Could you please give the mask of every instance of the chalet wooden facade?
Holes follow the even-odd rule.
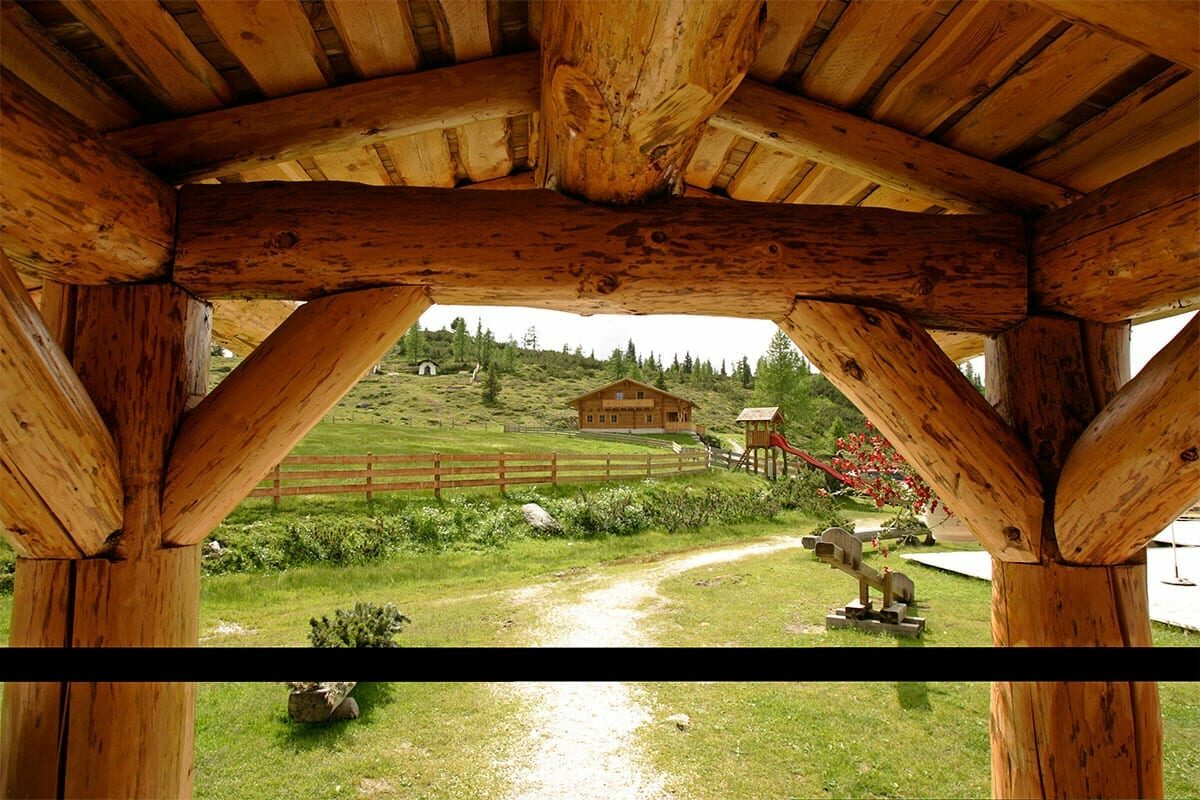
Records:
[[[200,542],[432,302],[532,306],[584,313],[727,314],[776,321],[829,379],[871,417],[992,554],[994,645],[1150,645],[1144,545],[1197,497],[1200,481],[1200,322],[1195,321],[1129,381],[1129,324],[1200,303],[1200,81],[1200,6],[1195,2],[767,0],[359,3],[352,0],[65,0],[1,4],[0,303],[3,534],[18,552],[11,644],[34,646],[196,645]],[[194,688],[184,683],[21,683],[6,687],[0,736],[0,793],[8,796],[181,797],[191,794]],[[997,797],[1161,797],[1162,725],[1154,682],[995,682],[990,713],[993,791]],[[204,373],[211,338],[250,355],[209,395]],[[950,360],[980,352],[987,358],[985,401]]]
[[[579,430],[637,433],[649,433],[702,432],[693,419],[693,410],[697,407],[692,401],[642,382],[625,378],[575,398],[567,404],[578,411],[577,426]]]

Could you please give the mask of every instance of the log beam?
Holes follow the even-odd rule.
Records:
[[[173,253],[175,191],[5,69],[0,75],[0,110],[4,126],[4,146],[0,150],[0,244],[17,267],[63,282],[89,284],[154,280],[165,276]]]
[[[842,304],[798,301],[794,310],[778,323],[822,373],[871,419],[997,560],[1036,562],[1040,552],[1039,538],[1043,508],[1041,484],[1029,451],[925,331],[901,314]]]
[[[1149,7],[1144,3],[1133,0],[1098,2],[1094,0],[1030,0],[1034,4],[1059,17],[1100,31],[1162,57],[1195,70],[1200,69],[1200,38],[1195,34],[1200,28],[1200,5],[1193,0],[1158,0]]]
[[[489,59],[423,72],[376,79],[180,118],[109,134],[108,141],[133,156],[157,174],[177,182],[218,177],[296,159],[372,145],[405,136],[538,112],[538,54],[527,53]]]
[[[18,559],[14,589],[11,645],[72,647],[197,646],[200,548],[162,548],[159,507],[167,449],[189,396],[203,388],[207,372],[209,311],[206,306],[170,284],[78,288],[72,355],[78,375],[116,436],[125,495],[121,531],[114,557],[66,561]],[[191,796],[195,685],[180,683],[98,683],[10,683],[5,688],[0,763],[0,794],[6,797],[187,797]]]
[[[1095,418],[1072,448],[1062,472],[1055,498],[1055,529],[1060,549],[1069,561],[1084,564],[1123,564],[1136,556],[1157,533],[1200,498],[1200,317],[1194,317]]]
[[[699,141],[704,121],[732,94],[752,64],[763,32],[759,4],[728,0],[697,3],[681,0],[658,0],[649,3],[636,0],[547,0],[543,7],[540,33],[542,80],[538,170],[539,186],[603,203],[625,204],[681,190],[682,175]]]
[[[948,209],[966,212],[992,211],[1037,213],[1066,204],[1077,197],[1076,193],[859,116],[747,80],[708,122],[715,128],[729,131],[767,147],[848,172],[910,195],[928,199]]]
[[[115,444],[110,433],[82,383],[32,303],[6,256],[0,251],[0,383],[3,387],[4,411],[0,419],[0,483],[4,488],[0,503],[5,538],[20,556],[35,558],[75,558],[98,553],[122,522],[122,489]]]
[[[1002,682],[993,684],[991,710],[992,793],[997,798],[1064,797],[1162,797],[1162,726],[1155,683]],[[1128,377],[1128,325],[1105,326],[1068,319],[1035,317],[987,342],[987,397],[1034,455],[1047,497],[1052,497],[1063,463],[1083,428]],[[1151,646],[1145,563],[1106,567],[1066,565],[1060,559],[1049,501],[1042,528],[1042,562],[1032,565],[993,560],[992,635],[996,646]],[[1091,465],[1103,470],[1103,461]]]
[[[873,209],[740,203],[682,198],[659,204],[615,209],[585,204],[548,191],[463,191],[325,183],[190,185],[182,190],[174,280],[199,296],[309,299],[335,292],[386,285],[423,285],[436,303],[535,306],[584,313],[682,313],[779,319],[798,295],[831,299],[853,298],[865,304],[904,308],[927,326],[993,332],[1026,317],[1025,239],[1021,219],[1012,216],[940,217]]]
[[[1200,147],[1189,146],[1038,220],[1032,245],[1031,290],[1034,305],[1040,309],[1103,322],[1112,322],[1200,304],[1200,189],[1196,180],[1200,172]]]
[[[431,304],[424,292],[414,288],[387,288],[325,297],[301,306],[187,416],[172,449],[162,508],[165,541],[172,545],[198,544],[341,398]]]
[[[245,357],[265,340],[297,307],[296,302],[272,300],[214,300],[213,304],[213,341],[240,356]]]

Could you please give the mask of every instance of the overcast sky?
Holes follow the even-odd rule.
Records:
[[[606,358],[615,347],[624,348],[632,337],[641,357],[651,350],[669,364],[675,353],[682,359],[685,352],[710,360],[718,369],[723,358],[730,366],[745,355],[753,366],[766,349],[775,329],[773,322],[719,317],[660,315],[651,316],[599,315],[584,317],[561,312],[538,309],[500,307],[434,306],[421,317],[421,326],[426,329],[448,329],[453,319],[460,315],[467,320],[469,333],[473,334],[478,320],[482,317],[484,329],[490,328],[498,341],[507,341],[510,335],[520,341],[531,326],[536,329],[539,346],[544,349],[561,349],[564,343],[572,350],[579,344],[586,355],[594,351],[598,358]],[[1185,314],[1133,327],[1131,359],[1134,375],[1193,315]],[[983,370],[981,358],[975,362],[976,371]]]

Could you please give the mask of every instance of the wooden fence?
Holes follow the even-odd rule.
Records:
[[[529,453],[380,455],[334,456],[289,456],[276,466],[249,496],[254,497],[271,497],[277,505],[282,497],[305,495],[345,494],[364,494],[369,501],[375,493],[432,490],[439,498],[443,490],[473,487],[499,487],[501,492],[512,485],[535,484],[550,485],[665,477],[702,473],[708,470],[708,454],[702,452],[627,454]]]
[[[567,436],[638,445],[638,446],[670,449],[677,453],[682,452],[704,452],[705,448],[697,443],[693,448],[678,443],[648,435],[601,431],[581,431],[575,428],[567,429],[545,428],[532,426],[504,424],[504,433],[530,433]]]

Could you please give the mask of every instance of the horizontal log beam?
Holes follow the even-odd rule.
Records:
[[[1195,316],[1101,412],[1087,428],[1069,454],[1056,490],[1055,527],[1060,549],[1067,560],[1087,564],[1120,564],[1129,561],[1160,531],[1200,498],[1200,318]]]
[[[1035,308],[1102,322],[1112,322],[1200,305],[1200,184],[1200,147],[1190,146],[1094,192],[1066,208],[1050,213],[1037,221],[1032,247],[1031,291]]]
[[[175,193],[172,188],[5,69],[0,74],[0,113],[3,119],[3,146],[0,151],[0,242],[11,260],[21,269],[67,283],[92,284],[154,280],[165,276],[172,256],[174,232]]]
[[[431,304],[420,288],[386,288],[326,297],[301,306],[185,418],[171,451],[162,505],[163,540],[170,545],[198,544],[341,398]]]
[[[715,128],[727,130],[770,148],[843,170],[905,193],[930,200],[950,210],[967,212],[988,211],[1035,213],[1067,204],[1078,194],[873,121],[872,120],[747,80],[708,122]]]
[[[992,332],[1025,318],[1025,238],[1020,218],[1002,215],[972,217],[913,215],[879,209],[740,203],[680,198],[658,204],[617,209],[588,205],[548,191],[463,191],[323,182],[195,185],[182,189],[175,280],[197,296],[309,299],[337,292],[386,285],[425,286],[436,303],[537,306],[581,313],[687,313],[772,319],[784,315],[798,295],[905,309],[924,325]]]
[[[32,558],[76,558],[95,554],[104,548],[110,535],[122,528],[123,494],[114,440],[88,393],[32,303],[6,256],[0,251],[0,384],[3,388],[4,412],[0,416],[0,484],[3,488],[1,507],[5,538],[19,555]]]
[[[954,513],[966,523],[985,548],[1001,561],[1038,562],[1043,508],[1041,481],[1032,457],[1026,447],[925,331],[903,315],[845,304],[798,301],[794,310],[778,322],[808,359],[876,425]]]
[[[162,122],[109,134],[109,141],[135,157],[154,172],[175,181],[211,178],[305,157],[348,150],[414,134],[538,112],[539,100],[538,53],[526,53],[478,61],[424,72],[375,79]]]
[[[1122,2],[1098,2],[1094,0],[1031,0],[1034,4],[1064,19],[1098,30],[1139,47],[1144,50],[1195,70],[1200,68],[1200,6],[1195,0],[1157,0],[1151,4],[1126,0]]]

